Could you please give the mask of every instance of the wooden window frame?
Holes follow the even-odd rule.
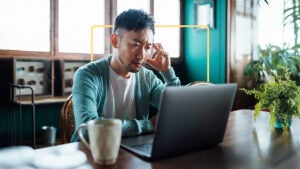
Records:
[[[22,56],[22,57],[43,58],[59,59],[74,60],[72,59],[79,60],[90,60],[90,54],[86,53],[72,53],[60,52],[58,51],[59,41],[58,42],[59,35],[58,31],[59,25],[58,18],[59,20],[58,11],[59,5],[59,0],[50,0],[50,51],[48,52],[33,51],[11,50],[0,50],[0,58],[8,58]],[[105,9],[109,9],[105,13],[105,24],[113,24],[115,18],[117,14],[117,1],[105,0]],[[179,58],[172,58],[172,62],[178,62],[182,61],[183,51],[183,31],[181,28],[180,33],[180,54]],[[105,43],[105,49],[104,47],[105,53],[103,54],[94,54],[94,60],[99,59],[112,52],[111,45],[110,47],[109,43]],[[183,23],[183,17],[182,13],[185,11],[183,10],[184,4],[184,0],[179,0],[180,4],[180,13],[181,11],[180,19],[180,23]],[[110,34],[112,33],[112,29],[105,29],[105,38],[109,39]],[[154,15],[154,0],[150,0],[150,12]]]

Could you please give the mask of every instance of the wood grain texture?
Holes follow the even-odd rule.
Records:
[[[55,148],[64,149],[79,149],[87,154],[90,165],[97,169],[107,168],[112,169],[184,169],[214,168],[231,169],[265,169],[284,168],[288,169],[299,168],[300,164],[300,156],[298,152],[300,152],[300,121],[294,118],[290,130],[286,133],[284,133],[280,130],[276,130],[268,125],[269,114],[263,111],[255,122],[253,118],[253,110],[239,110],[231,112],[227,127],[226,133],[222,143],[216,146],[202,150],[195,150],[195,152],[190,153],[157,161],[148,161],[140,158],[132,154],[121,148],[119,154],[117,161],[114,165],[107,166],[99,165],[94,163],[89,150],[84,147],[81,143],[72,143],[46,148],[35,150],[38,151],[42,151],[46,149],[51,149]]]

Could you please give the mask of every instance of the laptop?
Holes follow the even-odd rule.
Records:
[[[122,138],[121,143],[121,147],[136,154],[143,158],[150,160],[156,160],[188,153],[196,150],[208,148],[217,145],[223,141],[229,115],[231,111],[237,88],[237,83],[229,83],[227,84],[223,84],[192,86],[174,86],[165,88],[163,92],[159,107],[155,133],[145,134],[139,136],[127,137]]]

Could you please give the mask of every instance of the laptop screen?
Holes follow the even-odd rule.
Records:
[[[148,156],[152,159],[159,159],[171,156],[174,156],[204,148],[210,147],[222,142],[225,132],[228,119],[232,106],[237,88],[237,84],[222,84],[199,86],[181,86],[167,87],[162,94],[156,127],[151,155]],[[144,143],[139,142],[143,136],[139,136],[137,140],[132,139],[131,147]],[[125,144],[123,147],[127,147]]]

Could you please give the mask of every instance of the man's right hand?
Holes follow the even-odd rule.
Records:
[[[146,62],[153,68],[158,71],[160,72],[164,72],[170,69],[171,67],[171,61],[169,55],[169,53],[165,51],[160,43],[153,43],[153,47],[155,51],[154,52],[152,58],[147,58]]]

